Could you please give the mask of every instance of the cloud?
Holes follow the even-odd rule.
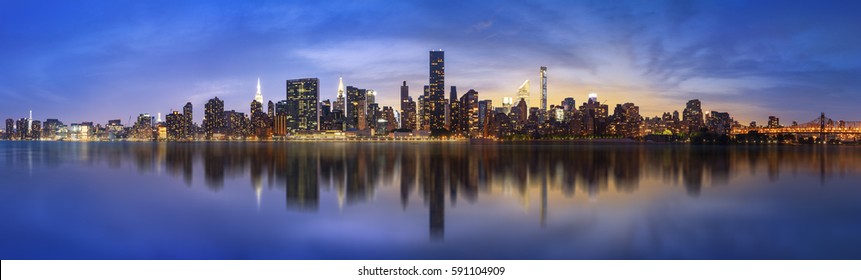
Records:
[[[484,1],[433,2],[391,1],[262,2],[248,3],[224,2],[64,3],[21,2],[0,3],[0,41],[8,44],[0,45],[0,96],[18,102],[0,102],[0,112],[12,112],[24,100],[37,110],[55,112],[61,117],[98,120],[139,111],[166,110],[192,100],[196,108],[216,94],[228,97],[226,107],[246,111],[256,77],[261,76],[265,98],[281,99],[285,78],[320,77],[321,99],[334,98],[339,73],[348,84],[377,90],[383,106],[397,104],[400,81],[407,80],[415,97],[427,81],[427,50],[441,48],[446,51],[446,85],[457,85],[461,92],[474,87],[485,100],[511,96],[524,79],[536,80],[538,66],[549,66],[551,104],[569,96],[582,101],[590,88],[597,91],[610,102],[636,102],[644,113],[680,110],[687,99],[700,98],[741,117],[759,119],[770,114],[802,115],[804,105],[849,116],[858,110],[844,105],[859,100],[861,66],[861,36],[861,23],[853,13],[861,3],[825,2],[816,4],[787,2],[747,2],[635,1],[589,2],[555,1],[488,3]],[[763,108],[770,112],[756,112],[748,108]],[[737,102],[738,112],[732,110],[731,103]]]
[[[491,20],[485,20],[476,23],[469,28],[469,32],[481,32],[489,28],[493,25],[493,21]]]

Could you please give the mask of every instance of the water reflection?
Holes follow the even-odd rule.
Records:
[[[263,187],[283,189],[286,209],[313,212],[319,211],[322,190],[335,191],[339,208],[370,201],[380,188],[397,188],[403,210],[415,202],[410,200],[417,195],[428,211],[428,227],[431,240],[444,240],[446,204],[475,203],[483,193],[502,192],[519,198],[520,203],[529,203],[529,192],[538,193],[540,226],[546,226],[548,211],[548,192],[555,191],[567,197],[579,195],[595,198],[607,192],[624,193],[638,192],[642,181],[654,180],[695,197],[702,195],[704,187],[719,187],[742,175],[756,177],[765,172],[770,181],[776,181],[787,172],[794,177],[800,173],[817,176],[823,185],[830,177],[861,173],[861,149],[850,147],[815,146],[793,147],[708,147],[625,145],[473,145],[462,143],[56,143],[6,142],[4,146],[5,165],[14,168],[60,167],[67,163],[90,165],[103,163],[112,168],[120,168],[129,163],[140,173],[165,173],[181,179],[188,187],[193,186],[195,167],[201,165],[206,187],[215,193],[226,188],[248,187],[255,193],[258,210]],[[246,186],[227,180],[250,178]]]

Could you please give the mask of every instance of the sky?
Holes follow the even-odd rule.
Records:
[[[285,100],[285,80],[310,77],[320,78],[320,100],[336,98],[339,75],[347,85],[376,90],[378,103],[398,109],[399,87],[406,80],[414,99],[428,82],[428,50],[445,50],[445,87],[456,85],[460,96],[471,88],[500,106],[502,97],[514,96],[524,80],[532,81],[530,107],[539,105],[539,66],[548,66],[548,104],[559,104],[564,97],[573,97],[579,105],[592,90],[612,108],[619,103],[634,102],[646,118],[682,109],[688,99],[701,99],[704,111],[728,111],[737,121],[765,123],[769,115],[779,116],[782,123],[811,121],[824,112],[833,119],[861,120],[861,1],[365,1],[79,1],[1,0],[0,5],[0,118],[22,118],[32,109],[34,119],[58,118],[65,123],[119,119],[124,123],[142,113],[165,115],[191,101],[195,109],[194,122],[201,123],[205,101],[216,96],[225,101],[225,108],[248,113],[260,77],[264,100]]]

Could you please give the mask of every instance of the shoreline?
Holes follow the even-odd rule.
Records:
[[[821,146],[861,146],[861,143],[854,142],[840,143],[818,143],[814,144],[804,143],[728,143],[724,144],[712,143],[668,142],[645,141],[632,139],[606,138],[580,139],[546,139],[524,140],[496,140],[475,138],[477,139],[355,139],[351,140],[339,139],[318,139],[314,140],[304,139],[278,140],[202,140],[180,141],[155,141],[133,140],[87,140],[83,141],[77,140],[73,141],[59,140],[16,140],[0,139],[0,143],[4,142],[29,143],[140,143],[163,144],[194,144],[199,143],[203,144],[218,143],[252,143],[256,144],[265,143],[390,143],[461,143],[476,146],[489,145],[553,145],[557,144],[578,145],[591,145],[595,144],[604,145],[633,146],[714,146],[763,147],[771,147],[775,146],[786,147],[796,146],[800,147]]]

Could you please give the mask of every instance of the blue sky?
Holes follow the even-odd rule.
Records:
[[[834,119],[861,120],[861,2],[853,1],[37,1],[0,1],[0,118],[23,118],[31,108],[36,119],[59,118],[65,122],[123,120],[141,113],[168,113],[191,101],[195,107],[195,122],[201,122],[203,103],[215,96],[225,100],[226,108],[247,112],[255,93],[257,77],[261,77],[264,100],[284,100],[286,78],[320,77],[321,99],[335,99],[339,73],[347,85],[377,90],[381,105],[396,106],[401,81],[406,80],[415,98],[428,81],[428,50],[446,50],[446,86],[457,85],[460,95],[472,87],[499,106],[503,96],[514,96],[523,80],[532,80],[532,104],[538,104],[538,68],[548,66],[549,103],[556,104],[569,95],[581,104],[592,89],[607,103],[635,102],[645,117],[683,108],[687,99],[701,99],[705,110],[728,111],[743,124],[755,119],[762,124],[773,113],[784,122],[813,120],[822,110]]]

